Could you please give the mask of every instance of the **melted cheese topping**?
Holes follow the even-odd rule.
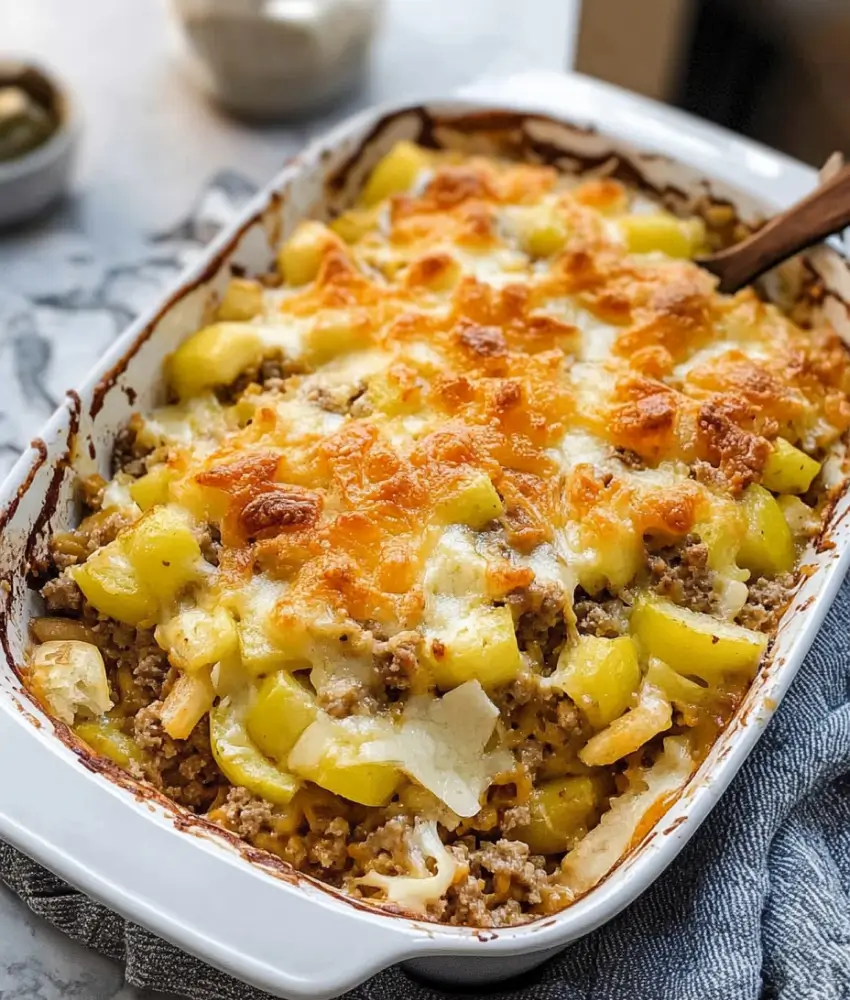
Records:
[[[490,694],[512,678],[540,674],[542,653],[532,644],[517,648],[510,599],[541,587],[555,593],[573,639],[575,596],[624,597],[647,576],[648,539],[674,546],[695,532],[708,541],[719,606],[733,618],[746,596],[746,573],[735,564],[746,487],[759,482],[777,437],[819,456],[850,426],[846,352],[831,330],[804,331],[749,289],[729,298],[718,294],[710,274],[657,248],[631,253],[621,216],[647,210],[614,181],[568,182],[550,168],[432,155],[429,168],[403,192],[336,224],[349,241],[319,226],[313,231],[314,279],[297,285],[251,286],[256,305],[234,334],[257,355],[240,391],[213,384],[134,423],[152,475],[163,474],[167,503],[221,534],[218,560],[181,595],[181,604],[228,615],[239,638],[219,637],[224,654],[210,676],[219,693],[249,705],[262,678],[281,668],[309,672],[312,724],[297,753],[289,766],[339,794],[371,806],[393,794],[394,765],[461,817],[473,817],[490,783],[514,764]],[[410,878],[362,880],[405,902],[427,890],[432,901],[446,891],[453,869],[434,832]],[[376,652],[396,642],[417,650],[409,691],[396,705],[376,673]],[[207,359],[195,355],[180,385],[194,384]],[[605,865],[629,843],[629,830],[605,849]],[[600,875],[594,870],[570,883],[582,889]],[[357,731],[348,749],[325,745]],[[265,360],[280,378],[255,374]],[[690,761],[676,771],[676,782],[690,774]],[[125,484],[108,492],[126,503]],[[361,718],[347,729],[329,720]],[[610,838],[610,820],[596,837]]]

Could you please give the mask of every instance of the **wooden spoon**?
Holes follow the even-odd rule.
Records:
[[[745,239],[724,250],[696,259],[697,263],[718,277],[720,292],[733,293],[779,263],[850,225],[850,165],[840,168],[812,193],[795,205],[771,219],[761,228]]]

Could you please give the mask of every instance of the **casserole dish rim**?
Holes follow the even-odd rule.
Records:
[[[613,917],[665,869],[708,813],[747,756],[795,674],[841,582],[850,557],[850,546],[845,546],[825,569],[828,577],[783,662],[777,668],[759,692],[759,702],[738,727],[732,724],[711,753],[725,740],[730,745],[683,794],[662,819],[662,836],[646,838],[604,881],[574,905],[549,918],[494,931],[427,923],[405,916],[396,916],[351,900],[302,876],[288,880],[297,883],[297,893],[277,893],[278,901],[295,896],[341,918],[334,922],[349,935],[347,960],[334,962],[334,969],[318,963],[312,979],[271,966],[258,956],[225,948],[205,934],[199,911],[174,920],[138,890],[130,898],[115,880],[106,878],[36,830],[24,830],[25,823],[0,801],[0,835],[123,914],[150,927],[196,955],[263,988],[298,997],[327,997],[350,987],[387,965],[414,956],[459,955],[495,956],[537,952],[565,945]],[[226,259],[238,236],[295,173],[318,165],[318,150],[331,147],[386,114],[426,105],[459,112],[503,108],[527,114],[543,113],[563,122],[594,124],[615,143],[635,143],[635,138],[610,125],[606,112],[613,105],[628,117],[636,106],[671,134],[680,129],[682,116],[705,141],[727,142],[722,132],[647,101],[580,78],[566,78],[576,89],[561,100],[598,93],[598,105],[574,115],[567,106],[555,111],[549,101],[512,100],[502,94],[492,100],[477,96],[405,103],[360,114],[338,126],[303,153],[255,197],[236,222],[218,236],[155,309],[138,320],[115,342],[79,392],[85,400],[96,400],[98,391],[114,390],[113,367],[135,351],[156,317],[166,312]],[[52,758],[39,764],[45,773],[61,774],[65,761],[46,745],[57,742],[40,730],[12,714],[7,698],[0,700],[0,746],[27,742],[18,731],[38,732],[40,746]],[[189,838],[166,816],[157,816],[155,827],[167,834],[160,843],[176,843],[170,835],[180,835],[183,844],[201,843],[215,859],[228,856],[205,838]],[[16,503],[12,491],[26,478],[39,449],[22,456],[4,485],[0,502],[6,507]],[[52,417],[43,436],[50,443],[63,434],[81,397],[70,393],[65,406]],[[239,862],[230,854],[234,867],[274,884],[258,867]],[[814,172],[796,164],[790,172],[795,183],[814,180]],[[764,158],[769,153],[736,137],[736,143]],[[125,790],[99,779],[115,797],[127,798]],[[671,153],[659,143],[659,152],[685,164],[680,149]],[[776,196],[772,208],[791,199]],[[784,158],[777,157],[778,174],[782,175]],[[764,190],[753,184],[765,204]]]

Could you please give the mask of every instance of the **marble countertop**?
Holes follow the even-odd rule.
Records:
[[[572,63],[579,0],[390,0],[367,80],[346,101],[318,119],[259,129],[233,121],[211,106],[197,90],[169,24],[165,5],[151,0],[26,0],[0,0],[3,53],[33,56],[63,76],[75,96],[84,125],[74,192],[55,213],[35,225],[0,236],[0,368],[4,389],[0,410],[0,472],[5,472],[69,387],[82,379],[92,362],[135,314],[152,302],[216,231],[311,136],[370,103],[446,93],[478,78],[534,69],[564,69]],[[0,886],[0,996],[6,1000],[148,1000],[165,995],[141,992],[126,982],[123,968],[75,943],[30,913],[11,892]]]

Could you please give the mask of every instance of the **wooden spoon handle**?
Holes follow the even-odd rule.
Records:
[[[773,218],[755,233],[734,246],[697,261],[720,279],[720,291],[729,293],[741,288],[778,263],[850,225],[850,165],[843,167],[805,199]]]

